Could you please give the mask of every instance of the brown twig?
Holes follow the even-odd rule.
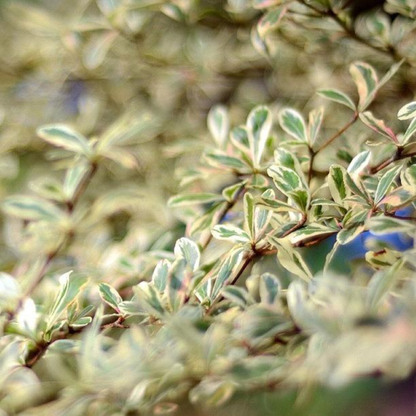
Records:
[[[338,131],[325,142],[315,153],[316,154],[318,153],[327,147],[335,140],[339,137],[347,130],[357,121],[358,117],[358,113],[356,112],[355,111],[353,118],[348,122]]]
[[[378,165],[374,166],[370,169],[370,173],[376,173],[380,171],[396,161],[402,160],[411,157],[416,156],[416,152],[414,152],[407,154],[403,154],[402,149],[403,148],[397,148],[397,150],[395,154],[391,157],[379,163]]]

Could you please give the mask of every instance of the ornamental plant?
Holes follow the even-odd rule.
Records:
[[[150,0],[81,0],[53,5],[46,1],[0,3],[1,35],[0,74],[3,84],[0,160],[2,221],[0,291],[0,414],[50,415],[210,415],[214,414],[277,415],[381,414],[389,411],[395,384],[413,378],[416,366],[416,252],[414,247],[416,184],[415,20],[416,4],[411,0],[389,0],[367,13],[354,3],[335,0],[287,1],[276,0],[180,1]]]

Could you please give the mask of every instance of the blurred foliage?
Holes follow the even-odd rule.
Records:
[[[72,0],[1,0],[0,5],[0,193],[2,213],[0,245],[0,414],[107,415],[161,414],[200,415],[374,415],[411,414],[411,391],[416,363],[416,276],[415,272],[416,124],[416,4],[414,0],[388,0],[382,3],[339,0]]]

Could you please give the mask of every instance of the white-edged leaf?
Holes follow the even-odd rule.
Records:
[[[407,104],[400,109],[397,115],[397,117],[401,120],[406,120],[412,118],[416,118],[416,101],[414,101]]]
[[[1,204],[3,211],[10,215],[27,220],[59,221],[64,218],[65,214],[55,205],[53,203],[46,200],[34,197],[16,195],[6,198]]]
[[[369,151],[363,151],[355,156],[348,166],[347,172],[352,174],[359,175],[368,165],[370,161],[371,157],[371,152]]]
[[[90,168],[87,163],[78,163],[70,168],[66,173],[64,182],[63,187],[63,191],[68,201],[72,199],[76,192],[85,175]]]
[[[378,78],[376,73],[373,67],[366,63],[362,62],[356,62],[350,66],[350,72],[354,82],[356,84],[359,96],[359,103],[358,108],[360,111],[364,111],[374,99],[378,86]]]
[[[99,292],[101,299],[111,307],[118,312],[120,312],[118,305],[123,301],[123,300],[119,294],[116,289],[115,289],[110,285],[106,283],[100,283],[99,286]]]
[[[334,89],[322,89],[317,92],[317,94],[329,100],[343,105],[355,111],[356,107],[354,103],[350,97],[344,93],[338,90]]]
[[[172,197],[168,200],[168,207],[175,207],[190,206],[194,205],[210,203],[220,201],[224,199],[221,195],[210,193],[194,193],[192,194],[179,194]]]
[[[276,276],[270,273],[263,273],[260,277],[259,293],[261,302],[269,305],[273,305],[278,297],[279,293],[281,289],[281,284]]]
[[[47,323],[45,331],[46,333],[50,331],[55,324],[60,318],[65,310],[70,306],[81,293],[81,288],[87,284],[88,280],[86,276],[75,274],[71,275],[71,271],[61,276],[59,280],[60,282],[60,289],[56,296],[47,318]]]
[[[307,135],[308,137],[310,146],[313,147],[318,138],[318,136],[323,120],[324,113],[324,109],[323,107],[319,107],[319,108],[312,110],[309,114],[309,118]]]
[[[337,241],[340,245],[344,245],[352,241],[365,230],[365,224],[355,224],[348,228],[345,228],[340,231],[337,235]]]
[[[378,235],[382,235],[392,233],[404,233],[414,231],[416,228],[416,224],[409,221],[404,220],[396,218],[389,217],[383,216],[371,217],[367,222],[367,225],[369,229],[373,234]]]
[[[327,181],[330,192],[335,202],[342,205],[345,198],[350,196],[350,191],[346,184],[346,173],[345,169],[341,166],[337,165],[331,165],[329,175]]]
[[[392,129],[385,125],[385,122],[382,120],[376,119],[371,112],[367,111],[366,112],[360,113],[359,117],[366,125],[374,131],[383,136],[387,138],[395,143],[398,143],[398,140]]]
[[[402,138],[401,143],[405,145],[416,132],[416,116],[411,122],[408,127],[405,133]]]
[[[212,230],[212,234],[214,238],[221,240],[226,240],[231,241],[237,243],[245,243],[251,240],[249,235],[243,230],[231,224],[217,224]]]
[[[401,164],[393,167],[383,174],[383,175],[379,181],[375,194],[374,200],[375,204],[378,204],[384,197],[387,193],[394,181],[397,175],[400,171],[402,168]]]
[[[372,312],[375,312],[380,302],[388,293],[393,287],[398,277],[398,271],[403,266],[403,262],[399,260],[393,266],[388,269],[381,270],[374,274],[370,281],[368,285],[367,296],[367,302],[368,306]]]
[[[301,256],[292,246],[288,239],[280,239],[271,237],[269,240],[271,244],[277,248],[277,256],[278,260],[282,266],[292,273],[307,281],[311,280],[313,276],[305,262]]]
[[[283,109],[279,114],[279,122],[282,129],[287,133],[297,140],[303,142],[307,142],[307,131],[304,119],[303,118],[300,113],[295,110],[291,109]]]
[[[257,30],[259,34],[262,38],[269,32],[276,29],[279,25],[281,20],[286,13],[288,7],[279,7],[274,9],[267,12],[260,20],[257,25]]]
[[[247,119],[247,130],[251,156],[255,166],[259,166],[265,147],[266,142],[272,126],[272,116],[270,110],[264,106],[260,106],[253,109],[250,113]]]
[[[183,258],[193,271],[195,271],[198,269],[200,262],[200,252],[197,244],[193,241],[184,237],[179,239],[178,239],[175,245],[174,249],[174,253],[177,259]]]
[[[161,292],[165,290],[168,278],[169,270],[171,266],[171,264],[168,260],[164,259],[165,260],[160,260],[157,264],[153,272],[152,277],[152,282],[157,289]]]
[[[211,108],[208,115],[208,127],[211,134],[220,149],[222,149],[225,147],[228,137],[230,125],[229,120],[228,111],[226,107],[222,105],[218,105]]]
[[[41,127],[37,130],[38,136],[51,144],[56,146],[61,147],[69,151],[84,155],[88,157],[92,155],[92,150],[89,144],[87,139],[82,135],[69,127],[64,125],[57,124],[55,125],[49,125]]]

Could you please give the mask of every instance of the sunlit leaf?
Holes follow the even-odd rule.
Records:
[[[297,140],[303,142],[307,142],[307,131],[304,119],[296,110],[290,109],[283,109],[279,114],[279,122],[282,129]]]
[[[338,90],[334,89],[323,89],[318,91],[318,94],[323,97],[331,101],[336,102],[345,106],[355,111],[356,107],[354,103],[349,96],[342,92]]]
[[[253,109],[250,113],[247,119],[247,129],[251,155],[253,161],[255,166],[259,166],[265,147],[266,141],[269,135],[272,125],[272,116],[270,111],[266,106],[261,106]]]
[[[208,115],[208,127],[212,136],[217,144],[219,148],[224,148],[227,140],[230,126],[229,123],[228,112],[226,107],[219,105],[213,107],[210,111]]]
[[[99,286],[99,291],[101,299],[119,313],[119,308],[118,306],[123,300],[119,294],[113,287],[106,283],[100,283]]]
[[[359,102],[358,109],[363,112],[369,105],[373,100],[377,91],[378,85],[378,78],[376,73],[373,67],[366,63],[362,62],[356,62],[350,66],[350,72],[354,82],[357,86],[359,97]]]
[[[39,128],[37,131],[38,136],[51,144],[55,146],[61,147],[69,151],[84,155],[90,157],[93,153],[88,141],[85,137],[69,127],[64,125],[50,125]]]

